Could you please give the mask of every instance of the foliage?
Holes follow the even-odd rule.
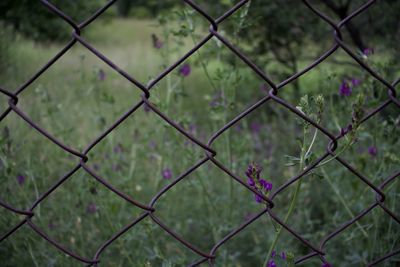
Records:
[[[16,1],[10,0],[5,0],[0,2],[0,19],[5,23],[14,27],[14,29],[33,39],[43,41],[50,40],[55,41],[64,40],[70,37],[71,26],[69,25],[51,12],[39,1],[21,0]],[[78,1],[71,1],[55,0],[50,2],[68,15],[78,23],[82,21],[103,5],[105,1],[92,0]]]
[[[0,40],[2,40],[0,43],[0,71],[1,71],[10,63],[10,59],[9,56],[13,40],[14,40],[14,36],[10,28],[0,22]]]
[[[319,18],[300,1],[280,0],[266,2],[260,1],[252,1],[249,10],[250,18],[247,22],[247,26],[240,32],[243,39],[253,40],[247,49],[250,53],[257,57],[260,65],[270,65],[271,59],[278,62],[285,68],[277,75],[282,79],[299,70],[302,58],[315,58],[332,45],[332,27],[326,22]],[[396,45],[399,41],[400,15],[398,11],[400,7],[400,1],[382,0],[367,10],[364,15],[356,18],[345,24],[343,30],[345,42],[361,53],[366,48],[379,49],[378,44],[398,56]],[[330,15],[333,21],[339,21],[346,17],[366,1],[312,1],[313,6],[325,13]],[[295,81],[293,84],[298,91],[298,85]],[[313,50],[305,48],[316,46]],[[381,18],[377,24],[377,17]],[[265,56],[259,58],[260,54]]]
[[[366,122],[361,124],[361,118],[388,99],[386,88],[342,53],[336,53],[319,66],[298,79],[298,92],[285,85],[277,95],[335,134],[343,134],[336,152],[377,186],[397,171],[400,161],[398,153],[400,129],[399,108],[392,104]],[[141,100],[142,92],[81,46],[75,46],[24,91],[19,98],[18,107],[32,119],[63,142],[80,151]],[[150,102],[191,134],[204,142],[241,112],[265,99],[269,90],[265,83],[223,44],[213,38],[152,88]],[[272,100],[268,100],[220,135],[211,146],[218,152],[216,159],[247,183],[250,175],[256,189],[269,196],[278,188],[313,163],[327,151],[329,139],[313,126]],[[88,166],[109,183],[141,203],[149,203],[155,194],[204,157],[204,151],[173,128],[147,107],[142,106],[88,153]],[[208,162],[183,179],[157,201],[154,214],[177,233],[200,249],[206,251],[240,225],[265,208],[265,203],[212,164]],[[105,241],[144,212],[117,196],[84,171],[79,170],[35,208],[32,221],[51,237],[81,255],[91,258]],[[108,24],[93,24],[95,34],[91,44],[128,73],[146,85],[188,51],[208,33],[208,23],[191,9],[174,7],[173,11],[160,14],[157,20],[114,19]],[[275,198],[273,212],[314,245],[318,245],[322,239],[376,201],[376,193],[329,155],[316,168]],[[63,151],[11,112],[0,124],[0,195],[2,200],[24,210],[76,165],[79,159]],[[278,266],[293,266],[294,260],[311,252],[268,216],[264,214],[217,250],[216,266],[264,266],[272,260]],[[187,266],[199,258],[155,224],[149,217],[130,229],[103,251],[100,266]],[[334,266],[361,266],[399,247],[399,225],[378,207],[369,214],[328,242],[326,259]],[[0,244],[0,260],[3,266],[76,266],[77,262],[54,248],[25,225]],[[261,49],[265,26],[255,13],[262,9],[254,0],[221,25],[218,32],[245,52],[264,69],[263,61],[274,57],[269,50]],[[18,87],[61,48],[61,44],[41,45],[22,39],[15,45],[13,59],[8,67],[9,71],[0,73],[1,81],[9,88]],[[325,44],[317,38],[319,30],[311,37],[309,25],[319,25],[312,15],[304,17],[305,24],[290,32],[295,17],[288,13],[301,15],[301,11],[285,8],[288,17],[281,18],[265,8],[266,13],[278,21],[267,21],[276,34],[271,40],[280,42],[289,37],[296,41],[290,47],[317,54]],[[389,47],[368,55],[359,54],[359,59],[390,81],[394,81],[400,74],[396,72],[397,58]],[[398,178],[385,189],[386,198],[384,205],[399,215],[398,197],[400,188]],[[0,233],[4,233],[23,219],[2,208],[0,219]],[[283,65],[271,65],[273,80],[278,83],[284,77],[293,73]],[[307,65],[306,53],[298,53],[295,58],[299,65]],[[389,42],[376,34],[376,47],[385,47]],[[382,266],[395,266],[400,257],[396,256],[387,260]],[[321,260],[316,256],[306,264],[320,266]],[[248,175],[248,165],[261,167]],[[391,19],[387,19],[388,32],[394,31]],[[209,2],[202,5],[207,11],[214,6]],[[231,1],[222,1],[221,7],[231,6]],[[270,4],[270,9],[279,12],[279,6]],[[336,65],[335,60],[348,63]]]
[[[134,12],[137,16],[137,10],[146,10],[150,16],[156,16],[159,12],[167,10],[171,8],[177,3],[176,1],[168,0],[161,1],[153,0],[121,0],[117,2],[117,10],[119,15],[124,17],[129,16],[130,12]]]

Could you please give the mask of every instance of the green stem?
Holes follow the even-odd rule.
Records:
[[[37,264],[36,258],[33,253],[32,250],[31,246],[32,245],[28,244],[28,250],[33,262],[36,267],[39,267],[38,262]]]
[[[290,216],[293,211],[295,204],[297,200],[298,193],[300,189],[301,185],[301,178],[297,183],[295,190],[292,196],[292,198],[289,209],[284,219],[283,223],[286,224],[289,219]],[[282,231],[283,227],[281,226],[279,226],[277,230],[277,232],[273,241],[268,251],[267,256],[264,262],[264,265],[262,266],[266,266],[271,255],[276,245]]]
[[[172,88],[171,83],[172,85],[171,79],[171,75],[167,75],[166,79],[167,81],[167,94],[166,98],[167,112],[168,113],[170,105],[170,101],[172,92]],[[168,53],[167,56],[165,58],[167,62],[171,61],[169,59]],[[169,46],[168,44],[168,48],[169,50]]]
[[[122,253],[122,255],[126,256],[126,258],[130,265],[131,263],[133,267],[134,263],[132,259],[129,255],[130,255],[129,253],[122,244],[124,243],[120,240],[122,239],[117,239],[117,242],[120,249]],[[109,214],[106,212],[105,211],[105,216],[110,228],[113,232],[115,232],[114,225],[111,221]]]
[[[298,194],[300,190],[302,180],[300,178],[297,182],[297,184],[290,203],[289,209],[284,218],[283,222],[285,225],[288,221],[294,209],[295,205],[297,201]],[[281,234],[283,227],[279,226],[276,232],[275,238],[274,239],[269,249],[266,257],[264,261],[264,265],[262,266],[266,266],[277,243]],[[304,167],[305,159],[305,138],[306,134],[305,131],[307,130],[303,130],[303,143],[301,151],[300,160],[300,168],[299,166],[300,171],[302,171]],[[314,143],[312,141],[311,145]]]
[[[307,158],[309,153],[310,153],[316,139],[316,137],[318,133],[318,129],[315,129],[313,137],[308,149],[306,153],[305,154],[305,158]]]
[[[233,179],[229,179],[229,185],[230,189],[229,190],[230,198],[229,213],[228,217],[231,219],[232,219],[233,203],[234,205],[233,198],[234,200]],[[231,170],[232,168],[232,162],[230,146],[230,138],[229,133],[228,131],[225,135],[226,137],[227,155],[230,167]]]
[[[329,185],[334,192],[337,196],[341,203],[344,207],[347,212],[351,218],[352,218],[356,217],[351,210],[342,196],[334,185],[324,168],[321,168],[321,170]],[[368,234],[362,227],[358,221],[356,221],[356,224],[359,229],[366,238],[368,238]]]
[[[211,77],[209,73],[206,65],[202,59],[203,58],[200,51],[198,50],[197,49],[196,54],[198,54],[199,61],[203,71],[210,84],[215,91],[217,91],[218,90]],[[193,33],[190,34],[190,35],[194,45],[196,45],[196,41]]]
[[[341,127],[339,123],[338,117],[337,117],[335,112],[332,112],[332,116],[334,123],[339,131],[341,130]],[[330,102],[329,100],[331,110],[334,111],[335,109],[333,104],[332,95],[330,95]]]
[[[200,64],[205,75],[214,91],[218,91],[217,87],[213,81],[207,67],[206,63],[202,60],[204,58],[201,53],[200,50],[197,50],[196,53],[198,56]],[[229,216],[227,217],[231,218],[233,209],[233,194],[234,196],[233,188],[234,188],[232,179],[230,179],[230,183],[229,187],[230,195]],[[227,133],[225,138],[227,146],[227,156],[230,164],[231,170],[232,168],[232,160],[230,146],[230,140],[229,133]],[[194,45],[196,45],[196,42],[195,37],[193,32],[190,32],[190,36]],[[189,23],[188,18],[187,21]]]
[[[314,167],[317,168],[321,167],[325,165],[331,161],[335,159],[349,148],[352,144],[351,140],[343,147],[344,148],[337,153],[337,154],[329,159],[323,162],[322,162],[316,166]]]
[[[213,208],[214,212],[218,213],[217,209],[213,204],[211,200],[210,196],[204,183],[200,178],[199,181],[203,192],[202,197],[203,195],[203,200],[207,209],[207,211],[209,215],[209,223],[212,231],[212,235],[215,243],[216,242],[218,241],[218,233],[214,223],[213,223],[211,219],[212,217],[211,215],[212,213],[211,209],[212,210]]]

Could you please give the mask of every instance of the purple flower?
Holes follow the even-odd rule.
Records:
[[[262,203],[263,199],[262,197],[257,194],[254,194],[255,200],[257,203]]]
[[[253,167],[250,163],[250,165],[248,165],[248,167],[245,173],[247,177],[252,179],[253,177]]]
[[[159,49],[163,47],[163,42],[154,34],[151,35],[152,39],[153,47],[157,49]]]
[[[368,56],[374,54],[374,49],[372,48],[366,48],[362,51],[363,55]]]
[[[266,186],[265,187],[266,192],[267,191],[271,191],[273,186],[272,183],[267,182]]]
[[[259,194],[254,194],[254,195],[256,202],[261,203],[263,199],[262,196],[266,195],[268,191],[272,190],[272,184],[268,182],[264,179],[260,179],[260,174],[262,170],[263,169],[256,164],[254,163],[250,164],[249,164],[245,173],[248,179],[247,180],[248,185],[254,188],[258,193]]]
[[[353,86],[357,86],[361,84],[361,80],[360,80],[356,78],[352,78],[351,82]]]
[[[253,179],[249,177],[248,178],[247,182],[248,184],[248,185],[252,187],[255,186],[255,183]]]
[[[247,177],[258,180],[260,178],[260,174],[262,170],[262,168],[258,166],[259,165],[252,163],[254,164],[249,164],[247,169],[245,173]]]
[[[23,185],[26,179],[27,178],[23,175],[17,175],[17,177],[16,178],[19,185]]]
[[[268,182],[264,179],[260,179],[259,182],[263,188],[265,188]]]
[[[116,153],[122,153],[123,152],[123,148],[121,144],[119,143],[113,148],[113,152]]]
[[[340,132],[340,136],[343,137],[346,133],[346,129],[345,128],[341,128]]]
[[[262,187],[267,191],[273,190],[272,189],[272,183],[270,183],[263,179],[260,179],[259,181]]]
[[[322,264],[321,267],[331,267],[333,266],[326,262]]]
[[[371,156],[375,157],[377,154],[377,147],[375,146],[371,146],[368,148],[368,152]]]
[[[352,131],[353,127],[352,124],[349,124],[346,129],[347,133],[348,132]]]
[[[255,134],[258,134],[260,131],[262,127],[262,125],[260,123],[256,122],[252,122],[250,126],[251,131]]]
[[[284,260],[286,260],[286,256],[285,252],[282,251],[281,254],[281,258]]]
[[[344,81],[340,86],[339,90],[339,94],[342,96],[350,96],[352,91],[350,87],[346,81]]]
[[[103,69],[100,69],[98,72],[98,78],[100,81],[104,81],[106,77],[106,75]]]
[[[342,137],[348,133],[352,131],[353,127],[352,124],[348,124],[348,126],[344,128],[341,128],[340,135]]]
[[[187,77],[191,72],[191,68],[189,64],[184,64],[179,70],[179,72],[182,76]]]
[[[271,258],[274,258],[276,256],[276,252],[274,249],[271,254]]]
[[[274,261],[274,260],[271,259],[271,261],[270,259],[267,265],[267,267],[276,267],[277,266]]]
[[[162,177],[165,179],[171,179],[172,177],[172,171],[168,168],[166,168],[162,170]]]
[[[86,213],[92,214],[96,213],[97,209],[97,208],[96,204],[92,203],[88,203],[90,204],[88,205],[86,211],[88,212]]]

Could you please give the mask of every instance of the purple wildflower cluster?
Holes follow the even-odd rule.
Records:
[[[361,80],[357,78],[353,78],[349,80],[344,80],[341,84],[339,88],[339,94],[342,96],[350,96],[353,88],[358,86],[361,84]]]
[[[266,267],[275,267],[277,266],[275,262],[275,258],[277,255],[276,251],[274,249],[271,254],[271,258],[268,262]],[[285,261],[287,257],[285,252],[283,251],[279,254],[280,258],[284,261]]]
[[[265,195],[272,190],[272,183],[271,183],[260,177],[261,172],[262,170],[263,169],[256,164],[253,163],[248,165],[247,171],[245,173],[248,179],[247,180],[248,185],[253,188],[257,190],[260,194]],[[254,194],[256,202],[261,203],[263,199],[258,194]]]

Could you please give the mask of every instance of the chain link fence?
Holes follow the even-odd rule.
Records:
[[[337,23],[317,9],[306,0],[302,2],[322,20],[329,24],[333,31],[333,46],[310,65],[279,84],[274,83],[267,75],[227,39],[218,32],[218,25],[250,1],[246,0],[240,1],[217,19],[213,18],[199,6],[191,0],[184,0],[185,3],[208,20],[210,24],[209,33],[194,47],[182,57],[146,85],[142,84],[101,53],[82,37],[80,33],[83,28],[87,27],[117,1],[112,0],[86,20],[78,25],[68,15],[48,1],[40,0],[43,5],[71,26],[73,30],[71,39],[66,46],[14,92],[0,88],[1,93],[9,97],[8,102],[9,106],[0,117],[0,121],[13,112],[52,142],[79,159],[79,163],[46,191],[26,211],[16,208],[0,200],[0,205],[11,212],[24,216],[24,219],[1,236],[0,242],[11,236],[18,230],[25,225],[56,248],[88,266],[99,266],[101,254],[106,250],[108,246],[125,233],[133,228],[145,218],[149,217],[167,233],[199,256],[198,260],[189,266],[197,266],[203,263],[213,266],[218,255],[218,249],[249,225],[265,214],[269,216],[297,239],[310,249],[311,253],[302,256],[295,259],[295,264],[304,263],[314,257],[319,257],[322,263],[326,262],[325,246],[333,238],[355,223],[374,209],[381,209],[400,225],[400,217],[385,206],[385,188],[400,175],[400,170],[388,177],[380,185],[375,185],[366,177],[360,173],[341,157],[335,154],[339,140],[348,134],[344,131],[335,135],[280,97],[279,93],[285,86],[322,63],[331,55],[339,50],[343,50],[377,81],[387,88],[387,99],[363,118],[361,124],[370,119],[391,104],[396,105],[400,109],[400,102],[396,97],[396,86],[400,80],[388,82],[356,56],[342,38],[341,29],[351,20],[369,8],[376,1],[370,0],[341,21]],[[141,100],[132,107],[91,143],[81,152],[64,144],[28,117],[18,106],[19,95],[26,89],[70,49],[78,42],[143,92]],[[206,144],[200,141],[167,116],[151,103],[151,89],[212,38],[218,39],[270,86],[270,92],[252,106],[237,116],[212,135]],[[283,108],[289,110],[321,131],[330,141],[325,153],[300,173],[286,182],[274,191],[267,197],[245,183],[242,178],[236,175],[216,158],[218,152],[212,148],[212,144],[226,131],[252,112],[268,102],[276,102]],[[90,160],[86,155],[111,132],[143,105],[146,105],[166,122],[205,151],[204,157],[176,178],[173,182],[166,186],[153,197],[150,203],[140,203],[111,185],[86,164]],[[211,162],[248,190],[262,198],[266,204],[265,209],[250,218],[214,245],[210,251],[202,251],[193,244],[187,241],[160,220],[154,207],[159,198],[178,183],[206,162]],[[84,170],[100,183],[131,204],[144,210],[140,216],[118,231],[108,240],[103,243],[92,258],[87,257],[70,250],[62,244],[54,240],[30,220],[35,214],[35,208],[80,169]],[[304,238],[274,213],[274,209],[280,209],[274,205],[275,197],[280,194],[311,171],[320,163],[327,158],[333,158],[349,171],[358,177],[361,183],[365,184],[376,193],[375,201],[356,216],[336,229],[321,240],[319,244],[313,244]],[[400,253],[400,247],[370,262],[368,266],[374,266]]]

